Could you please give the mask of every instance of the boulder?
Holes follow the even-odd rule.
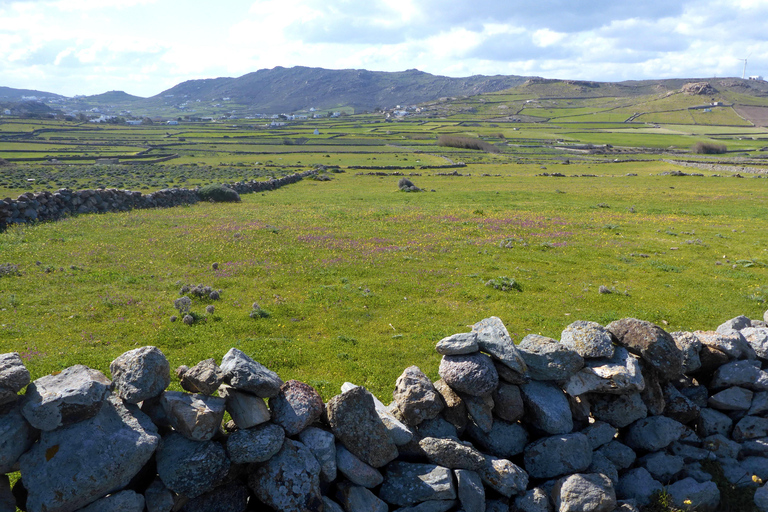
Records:
[[[633,464],[636,459],[636,452],[616,439],[599,448],[596,452],[603,455],[611,461],[618,470],[628,469]]]
[[[445,405],[441,415],[456,428],[461,431],[466,427],[468,420],[468,416],[466,407],[461,398],[442,378],[433,384],[436,390],[441,396]],[[497,403],[495,397],[493,402]]]
[[[739,331],[755,352],[756,356],[763,361],[768,360],[768,328],[762,327],[749,327]]]
[[[395,417],[387,406],[378,400],[375,396],[371,395],[373,399],[376,412],[386,428],[393,443],[398,446],[405,445],[409,443],[414,438],[414,431],[408,426]],[[346,382],[341,387],[342,393],[359,386]]]
[[[675,455],[670,455],[661,451],[648,454],[638,459],[637,463],[640,467],[644,467],[651,475],[655,479],[665,484],[674,478],[677,474],[683,470],[684,466],[684,461],[683,457]]]
[[[31,383],[27,389],[22,410],[22,414],[34,428],[48,431],[93,417],[98,413],[109,390],[111,383],[102,373],[82,365],[75,365],[55,374],[44,376]]]
[[[388,512],[388,507],[386,503],[380,499],[368,489],[364,487],[349,484],[348,482],[341,482],[337,487],[337,498],[347,512],[357,511],[374,512]]]
[[[419,445],[424,452],[431,463],[451,469],[479,470],[485,463],[485,457],[479,452],[471,447],[451,439],[443,439],[431,437],[426,437],[419,441]]]
[[[526,409],[525,421],[533,426],[550,434],[562,434],[571,432],[573,428],[573,421],[569,402],[562,389],[550,382],[531,381],[521,386],[521,391]]]
[[[421,464],[396,461],[389,464],[386,468],[384,480],[379,492],[379,497],[391,505],[407,506],[430,500],[453,500],[457,498],[451,471],[443,467],[431,464]]]
[[[614,440],[618,433],[618,429],[606,422],[600,421],[598,420],[581,430],[581,433],[587,436],[592,450],[596,450],[600,447]]]
[[[696,420],[700,414],[700,407],[690,400],[679,391],[669,382],[664,388],[664,400],[665,404],[664,415],[672,418],[681,423],[686,424]]]
[[[477,471],[484,484],[506,498],[525,492],[528,485],[529,476],[527,472],[515,464],[506,459],[497,458],[492,456],[486,456],[486,463],[482,468]]]
[[[165,485],[159,477],[156,477],[145,491],[144,496],[147,512],[170,512],[174,505],[175,501],[174,495]]]
[[[135,404],[150,398],[159,396],[170,383],[170,366],[165,356],[156,346],[145,346],[126,352],[111,362],[110,367],[116,394],[128,403]]]
[[[316,427],[309,427],[299,432],[299,439],[310,451],[315,457],[320,466],[321,470],[320,477],[326,482],[330,482],[335,481],[337,474],[335,437],[331,433]]]
[[[584,366],[584,358],[575,350],[550,338],[536,334],[528,334],[517,347],[520,354],[525,362],[530,378],[537,380],[563,381],[569,378]]]
[[[754,393],[747,389],[736,386],[733,386],[712,395],[708,401],[708,405],[716,410],[725,411],[746,411],[750,409]]]
[[[221,368],[225,375],[225,379],[234,388],[248,392],[262,398],[270,398],[277,395],[283,382],[276,373],[268,369],[248,356],[237,348],[231,348],[223,358]]]
[[[591,404],[592,415],[598,420],[604,421],[617,428],[623,428],[637,420],[646,417],[648,412],[647,408],[639,393],[634,393],[623,395],[615,395],[595,394],[589,395],[589,400]]]
[[[214,359],[207,359],[188,369],[181,374],[180,381],[182,388],[189,392],[207,395],[211,395],[218,390],[224,379],[224,371],[216,364]]]
[[[477,342],[481,350],[489,354],[517,374],[525,377],[527,370],[525,363],[516,346],[509,335],[507,329],[498,317],[491,317],[480,321],[473,325],[472,331],[477,333]]]
[[[252,428],[237,430],[228,436],[226,442],[226,450],[231,462],[236,464],[257,463],[264,462],[280,451],[285,439],[285,432],[283,428],[273,423],[265,423]]]
[[[243,512],[248,508],[249,492],[247,486],[239,482],[232,482],[225,485],[220,486],[202,495],[187,501],[179,510],[179,512]]]
[[[39,433],[30,426],[21,413],[20,407],[18,405],[5,414],[0,415],[0,474],[6,474],[14,471],[21,456],[31,448]]]
[[[485,512],[485,492],[482,481],[478,473],[465,469],[456,469],[454,472],[456,478],[458,499],[464,512]]]
[[[566,347],[575,351],[584,358],[612,358],[614,349],[613,341],[611,333],[599,324],[595,322],[587,321],[576,321],[569,325],[562,331],[560,343]]]
[[[678,507],[689,507],[697,511],[706,512],[713,512],[717,510],[720,502],[720,492],[715,482],[710,481],[701,483],[689,477],[678,481],[668,486],[667,491],[674,505]]]
[[[495,420],[491,431],[487,433],[476,427],[470,427],[467,432],[468,436],[486,453],[502,458],[511,458],[523,452],[529,438],[528,433],[524,427],[519,423],[512,423],[501,420]]]
[[[553,512],[553,504],[547,492],[541,487],[535,487],[529,490],[515,498],[514,503],[515,510],[519,512]]]
[[[129,409],[117,397],[109,396],[96,416],[55,430],[42,432],[39,441],[20,458],[20,467],[25,488],[29,492],[26,505],[29,512],[69,512],[83,507],[107,494],[124,488],[150,459],[158,446],[160,439],[155,426],[148,417],[135,408]]]
[[[7,403],[14,402],[17,398],[17,393],[30,383],[30,374],[17,352],[0,354],[0,406]]]
[[[441,378],[455,391],[469,395],[480,396],[491,394],[498,384],[499,376],[490,358],[484,354],[478,353],[464,355],[455,355],[443,356],[438,371]]]
[[[379,485],[383,482],[383,475],[376,469],[365,463],[348,451],[343,445],[339,444],[335,449],[336,455],[336,468],[354,484],[367,488],[373,488]]]
[[[587,436],[581,433],[571,433],[573,434],[557,435],[543,438],[526,445],[524,452],[524,463],[526,471],[534,478],[551,478],[573,473],[583,472],[590,466],[592,458],[592,450]]]
[[[16,500],[12,492],[8,476],[4,474],[0,474],[0,512],[15,512],[18,510],[16,506]]]
[[[218,433],[225,411],[226,399],[200,394],[192,394],[173,391],[166,391],[161,395],[160,402],[168,422],[177,432],[193,441],[207,441],[211,439]]]
[[[762,370],[751,362],[747,360],[735,360],[722,365],[716,370],[710,383],[710,389],[721,389],[733,386],[740,386],[753,391],[764,391],[768,390],[768,373]]]
[[[494,404],[494,414],[501,419],[510,422],[515,422],[522,418],[525,414],[524,403],[519,386],[508,384],[504,382],[500,382],[496,390],[493,392],[492,397]]]
[[[230,386],[222,385],[218,391],[220,396],[226,400],[226,410],[231,416],[238,428],[247,429],[266,422],[271,419],[271,414],[263,398],[261,398],[246,392],[241,392]]]
[[[296,380],[291,380],[284,383],[280,388],[276,396],[269,398],[269,407],[272,413],[272,421],[284,428],[287,436],[294,436],[320,418],[324,410],[324,405],[321,397],[313,387]]]
[[[442,339],[436,344],[436,351],[442,355],[457,355],[468,354],[479,351],[476,332],[471,332],[469,333],[461,333],[452,335]]]
[[[697,432],[703,437],[709,436],[715,434],[729,434],[733,425],[733,420],[723,413],[710,408],[701,408],[696,424]]]
[[[732,436],[735,441],[740,442],[747,440],[765,437],[768,436],[768,418],[752,416],[746,416],[737,422],[732,431]]]
[[[481,397],[469,395],[465,395],[461,397],[466,407],[469,419],[471,424],[476,426],[487,433],[491,430],[493,423],[493,415],[494,403],[491,395],[486,395]]]
[[[666,379],[672,379],[678,377],[682,372],[683,357],[681,352],[670,335],[660,327],[649,322],[632,318],[627,318],[612,322],[605,328],[616,338],[618,344],[624,346],[632,353],[638,355]]]
[[[630,425],[625,435],[624,442],[631,448],[651,452],[662,450],[681,437],[685,431],[684,425],[670,418],[663,416],[653,416],[647,418],[641,419]]]
[[[716,332],[728,334],[732,331],[739,331],[745,328],[751,327],[752,323],[750,319],[743,315],[739,315],[721,324],[717,327]]]
[[[612,482],[603,474],[581,474],[577,473],[558,479],[552,490],[555,506],[559,512],[613,512],[617,505],[616,496]]]
[[[628,394],[642,391],[646,386],[639,362],[636,357],[631,354],[623,347],[616,347],[611,358],[597,358],[587,360],[584,368],[570,377],[565,386],[565,391],[572,396],[577,396],[590,392],[613,394]]]
[[[702,344],[721,351],[728,355],[729,359],[745,359],[752,360],[756,359],[756,354],[754,350],[740,332],[731,330],[726,332],[714,331],[695,331],[694,333]]]
[[[699,355],[702,344],[698,337],[693,332],[674,332],[669,334],[671,335],[676,345],[680,350],[683,356],[683,365],[682,369],[683,373],[687,374],[695,372],[701,368],[701,361]]]
[[[99,499],[91,504],[79,510],[79,512],[144,512],[145,502],[144,496],[131,490],[124,490]]]
[[[621,476],[616,491],[619,498],[635,500],[638,506],[643,507],[649,504],[654,493],[661,492],[663,488],[662,484],[653,478],[647,470],[643,468],[636,468],[628,471]]]
[[[283,512],[323,512],[323,503],[320,491],[320,467],[312,454],[302,443],[286,439],[281,450],[266,462],[258,466],[248,477],[248,485],[261,502],[276,510]]]
[[[225,449],[218,442],[210,441],[193,441],[177,433],[173,432],[164,437],[156,455],[157,473],[167,488],[172,491],[190,498],[195,498],[213,489],[227,474],[230,468],[230,461],[226,454]]]
[[[438,415],[444,406],[442,398],[428,377],[417,366],[412,366],[405,369],[396,382],[393,397],[394,401],[391,411],[401,422],[414,427],[426,419],[431,419]]]

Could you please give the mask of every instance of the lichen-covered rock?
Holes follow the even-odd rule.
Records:
[[[224,415],[226,402],[223,398],[200,394],[192,394],[173,391],[165,391],[160,398],[160,404],[170,425],[180,434],[194,441],[207,441],[213,438],[218,432]]]
[[[16,465],[22,454],[29,450],[36,439],[38,434],[36,430],[30,426],[21,413],[19,405],[11,409],[8,413],[0,415],[0,474],[4,474],[13,472]]]
[[[460,333],[441,339],[436,346],[436,351],[442,355],[457,355],[473,353],[479,350],[477,342],[477,332],[471,332],[469,333]]]
[[[569,348],[574,350],[584,358],[610,358],[613,356],[614,348],[612,337],[610,333],[598,323],[589,321],[576,321],[569,325],[562,331],[560,343]]]
[[[431,419],[438,415],[444,406],[441,396],[437,391],[429,378],[417,366],[412,366],[405,369],[396,382],[393,394],[393,401],[392,413],[401,421],[410,426],[415,426],[427,419]]]
[[[357,387],[332,398],[327,405],[328,421],[332,431],[339,441],[351,452],[364,462],[376,468],[381,467],[397,457],[398,451],[387,430],[376,411],[372,395],[365,388]]]
[[[147,399],[159,396],[170,383],[170,366],[165,356],[156,346],[145,346],[124,353],[110,363],[110,370],[113,380],[116,394],[128,403],[135,404]]]
[[[481,350],[489,354],[495,359],[499,361],[520,376],[525,376],[527,372],[525,363],[516,346],[509,335],[507,330],[502,321],[497,317],[491,317],[480,321],[473,325],[472,331],[477,333],[477,342]]]
[[[680,349],[683,356],[683,366],[682,371],[687,374],[695,372],[701,368],[701,362],[699,354],[701,347],[701,342],[697,336],[691,332],[674,332],[669,334],[671,335],[677,347]]]
[[[645,381],[638,360],[623,347],[616,347],[611,358],[596,358],[587,360],[585,367],[570,377],[565,386],[565,391],[572,396],[577,396],[591,392],[613,394],[627,394],[642,391],[645,387]]]
[[[648,412],[647,407],[643,401],[639,393],[631,393],[633,394],[619,395],[595,394],[589,395],[589,399],[593,416],[597,419],[608,423],[617,428],[623,428],[637,420],[646,417]]]
[[[550,338],[536,334],[528,334],[517,347],[520,354],[525,362],[530,378],[537,380],[545,380],[560,381],[565,380],[580,370],[584,365],[584,358],[575,350]]]
[[[167,488],[176,493],[192,499],[213,489],[219,481],[225,477],[230,468],[230,461],[226,454],[225,450],[218,442],[210,441],[192,441],[177,433],[173,432],[163,438],[156,456],[158,474]]]
[[[587,436],[580,433],[550,436],[538,440],[527,445],[524,451],[524,463],[526,471],[534,478],[551,478],[573,473],[582,472],[588,468],[592,459],[592,450]]]
[[[324,405],[321,397],[313,387],[296,380],[291,380],[284,383],[280,388],[276,396],[269,399],[269,406],[271,410],[273,421],[284,428],[287,436],[294,436],[320,418],[324,410]]]
[[[508,498],[526,491],[528,484],[529,476],[527,472],[515,464],[506,459],[497,458],[492,456],[487,456],[485,465],[478,470],[478,474],[486,485],[503,496]]]
[[[745,328],[751,327],[752,323],[750,319],[743,315],[739,315],[739,316],[732,318],[721,324],[717,327],[716,332],[728,334],[732,331],[739,331]]]
[[[383,482],[383,476],[381,472],[362,461],[346,449],[343,445],[339,444],[336,448],[336,468],[354,484],[367,488],[373,488],[379,485]]]
[[[225,375],[225,379],[234,388],[252,393],[261,398],[270,398],[277,395],[283,382],[276,373],[268,369],[248,356],[239,349],[231,348],[223,358],[221,368]]]
[[[224,372],[215,362],[212,358],[200,362],[192,368],[187,369],[180,375],[180,383],[183,389],[189,392],[207,395],[211,395],[217,390],[224,380]]]
[[[226,400],[226,409],[230,414],[238,428],[247,429],[266,422],[271,419],[271,414],[266,404],[262,398],[256,396],[246,392],[239,391],[232,387],[227,385],[222,385],[219,389],[219,395]]]
[[[82,365],[75,365],[55,374],[44,376],[31,383],[26,392],[22,413],[30,424],[35,428],[48,431],[95,416],[100,409],[105,397],[109,392],[110,381],[100,372]]]
[[[671,335],[658,326],[649,322],[632,318],[627,318],[612,322],[606,328],[615,338],[619,344],[625,347],[631,352],[640,356],[666,379],[672,379],[678,377],[682,371],[683,357],[681,352]]]
[[[708,405],[716,410],[725,411],[746,411],[750,409],[754,393],[747,389],[737,386],[733,386],[711,395],[708,401]]]
[[[576,473],[560,479],[555,483],[552,492],[556,508],[561,512],[613,512],[617,505],[616,496],[612,483],[605,475],[592,473],[582,474]]]
[[[484,354],[478,353],[464,355],[443,356],[438,371],[441,378],[455,391],[469,395],[481,396],[491,394],[498,384],[499,376],[490,358]]]
[[[376,512],[388,512],[387,504],[379,498],[367,488],[360,486],[352,485],[347,482],[342,482],[337,487],[337,498],[347,512],[355,511]]]
[[[316,427],[309,427],[299,432],[299,439],[310,451],[315,457],[321,468],[320,478],[327,482],[335,481],[337,474],[335,437],[331,433]]]
[[[133,491],[129,490],[124,490],[102,498],[83,508],[78,512],[143,512],[145,505],[145,501],[144,496]]]
[[[283,512],[320,512],[324,509],[320,489],[320,467],[312,454],[302,443],[286,439],[281,450],[274,456],[266,462],[260,465],[249,475],[248,484],[259,500],[276,510]]]
[[[710,347],[715,348],[727,354],[730,359],[745,359],[752,360],[756,359],[756,352],[739,331],[720,332],[716,331],[695,331],[694,333],[701,343]]]
[[[226,451],[232,463],[239,464],[266,462],[282,448],[285,437],[285,431],[278,425],[271,423],[265,423],[249,429],[240,429],[228,436],[226,442]]]
[[[642,419],[633,423],[627,430],[624,441],[630,448],[651,452],[662,450],[681,437],[685,431],[685,426],[678,422],[670,418],[663,416],[654,416]]]
[[[442,416],[459,430],[463,430],[466,426],[468,422],[468,416],[466,407],[461,398],[442,378],[433,383],[435,390],[439,392],[446,406],[442,411]]]
[[[735,441],[740,442],[746,440],[754,439],[768,436],[768,418],[751,416],[746,416],[737,422],[732,431],[732,436]]]
[[[479,452],[471,447],[451,439],[445,439],[430,437],[425,437],[419,441],[419,445],[424,452],[431,463],[451,469],[458,469],[477,470],[485,464],[485,457]]]
[[[754,364],[747,360],[735,360],[722,365],[716,370],[710,383],[710,389],[721,389],[733,386],[740,386],[755,391],[763,391],[768,390],[768,373],[762,370]]]
[[[476,427],[470,427],[467,431],[469,438],[486,453],[502,458],[511,458],[523,452],[529,438],[528,433],[524,427],[519,423],[512,423],[497,419],[493,424],[491,431],[486,433]]]
[[[151,457],[158,445],[160,438],[155,427],[148,417],[135,408],[129,409],[116,397],[110,396],[103,404],[97,415],[86,420],[51,431],[42,432],[39,441],[20,458],[20,466],[24,484],[28,492],[27,507],[28,512],[69,512],[82,507],[109,493],[124,488]]]
[[[485,491],[479,474],[474,471],[463,469],[458,469],[454,471],[457,483],[457,493],[459,501],[464,512],[485,512]]]
[[[706,437],[715,434],[726,434],[730,432],[733,425],[733,420],[725,414],[710,408],[702,408],[696,423],[697,430],[702,437]]]
[[[551,382],[531,381],[521,386],[521,390],[527,413],[523,420],[539,429],[550,434],[562,434],[571,432],[573,428],[573,421],[569,402],[564,392],[557,386]]]
[[[396,461],[389,464],[386,468],[384,480],[379,492],[379,497],[391,505],[407,506],[430,500],[451,500],[456,499],[456,491],[450,469],[431,464],[421,464]]]
[[[372,395],[376,412],[387,430],[393,443],[398,446],[405,445],[409,443],[414,438],[414,433],[413,429],[401,421],[390,411],[390,407],[386,406],[374,396]],[[345,382],[341,387],[342,393],[359,386],[357,386],[351,383]]]
[[[756,356],[763,361],[768,360],[768,328],[762,327],[748,327],[740,331],[741,334],[750,345],[755,352]]]
[[[30,383],[30,374],[17,352],[0,354],[0,405],[12,402],[17,399],[17,393]]]

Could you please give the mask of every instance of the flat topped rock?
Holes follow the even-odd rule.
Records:
[[[550,338],[536,334],[528,334],[521,342],[518,349],[527,367],[530,378],[537,380],[544,380],[561,381],[567,379],[581,369],[584,365],[584,358],[575,350]]]
[[[443,356],[438,372],[442,379],[455,391],[469,395],[476,396],[488,395],[494,391],[499,381],[499,376],[493,363],[489,357],[480,353],[474,353],[466,355],[455,355]]]
[[[614,347],[611,333],[598,323],[589,321],[582,321],[580,320],[572,323],[562,331],[560,343],[564,346],[575,351],[584,358],[588,358],[605,357],[609,358],[613,356]]]
[[[447,468],[431,464],[420,464],[397,461],[387,465],[384,481],[379,493],[379,497],[391,505],[407,506],[430,500],[453,500],[457,497],[451,471]]]
[[[619,344],[625,347],[631,352],[638,355],[667,380],[677,378],[682,372],[683,356],[671,335],[653,323],[632,318],[625,318],[610,323],[606,328],[615,338]]]
[[[268,369],[248,356],[237,348],[231,348],[223,358],[221,368],[232,387],[252,393],[262,398],[270,398],[277,395],[283,382],[276,373]]]
[[[460,333],[441,339],[436,346],[436,351],[442,355],[458,355],[476,352],[479,350],[476,332],[472,332],[468,333]]]
[[[716,349],[727,354],[730,359],[747,359],[752,360],[756,359],[756,352],[739,331],[733,330],[723,331],[695,331],[694,334],[703,344]]]
[[[587,359],[585,367],[570,377],[565,386],[565,391],[572,396],[577,396],[590,392],[613,394],[627,394],[642,391],[645,387],[645,382],[638,359],[623,347],[616,347],[611,358],[599,358]]]

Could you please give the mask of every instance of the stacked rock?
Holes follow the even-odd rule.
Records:
[[[664,490],[675,507],[719,511],[721,495],[713,473],[731,486],[753,492],[756,509],[768,511],[768,445],[768,373],[762,369],[768,360],[768,329],[765,322],[736,317],[713,331],[667,333],[655,324],[628,317],[605,326],[580,320],[564,328],[560,341],[532,334],[515,346],[501,320],[493,316],[436,343],[442,358],[436,383],[415,366],[407,367],[395,384],[392,402],[387,406],[362,387],[347,382],[327,404],[311,386],[298,381],[286,381],[238,349],[229,349],[218,366],[213,358],[175,371],[185,392],[166,390],[172,378],[168,361],[157,347],[142,347],[121,355],[110,364],[111,381],[103,374],[80,364],[30,382],[30,375],[16,352],[0,356],[0,512],[27,510],[31,512],[143,512],[239,512],[270,509],[282,512],[389,512],[510,512],[632,512],[650,503],[654,493]],[[11,490],[7,474],[17,471],[22,475]],[[226,412],[233,419],[221,426]]]

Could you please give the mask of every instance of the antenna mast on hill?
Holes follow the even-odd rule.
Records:
[[[744,62],[743,72],[742,75],[742,79],[745,79],[746,69],[747,64],[747,60],[746,58],[744,59],[737,59],[739,60],[743,60]]]

